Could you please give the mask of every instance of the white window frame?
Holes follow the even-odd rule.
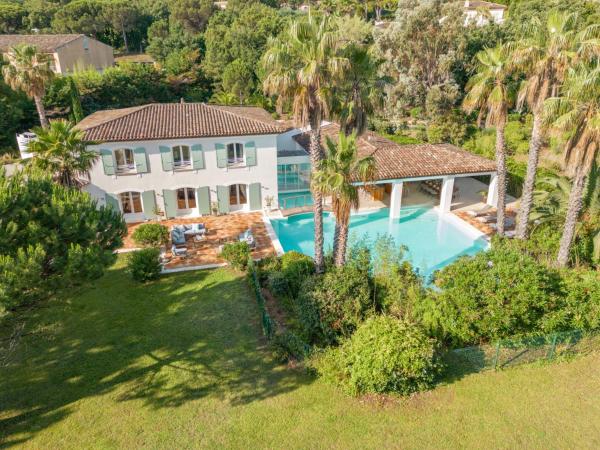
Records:
[[[123,214],[141,214],[144,212],[143,208],[143,204],[142,193],[138,191],[132,190],[134,191],[124,191],[117,194],[120,208]],[[127,195],[130,203],[132,207],[132,212],[125,212],[123,203],[122,198],[123,195]],[[137,194],[139,196],[140,206],[140,211],[135,211],[134,208],[133,194]]]
[[[118,148],[113,151],[115,162],[116,174],[120,174],[135,173],[137,172],[134,153],[133,149],[129,148]],[[125,162],[125,164],[118,165],[118,155],[117,157],[118,152],[123,152],[123,159]],[[127,156],[129,153],[131,156],[131,163],[127,163]]]
[[[234,142],[227,144],[226,148],[227,154],[227,167],[241,167],[246,165],[246,156],[245,151],[244,144],[239,142]],[[233,159],[230,159],[229,154],[230,146],[233,146],[233,151],[234,155]],[[241,156],[239,155],[241,151]]]
[[[191,147],[188,145],[181,144],[183,145],[177,145],[172,147],[171,149],[173,161],[173,168],[175,171],[180,170],[188,170],[192,168],[192,158]],[[176,162],[175,154],[176,150],[179,151],[181,157],[179,163]],[[183,149],[186,148],[188,153],[188,160],[184,159]]]
[[[182,212],[190,211],[196,209],[198,206],[198,200],[196,197],[196,190],[191,187],[184,186],[179,188],[175,189],[177,206],[177,211]],[[179,208],[179,199],[178,195],[180,190],[184,190],[185,196],[184,194],[185,202],[185,208]],[[193,196],[194,196],[195,206],[191,207],[189,206],[189,202],[188,191],[191,191]]]

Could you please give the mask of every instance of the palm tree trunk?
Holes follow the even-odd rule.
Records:
[[[315,265],[317,274],[324,272],[324,263],[323,244],[324,240],[323,231],[323,201],[322,194],[312,189],[314,218],[314,234],[315,256]],[[311,164],[313,172],[318,167],[320,162],[323,158],[320,140],[320,124],[311,124],[310,141],[310,148]]]
[[[526,176],[524,184],[521,198],[516,231],[516,237],[519,239],[527,239],[529,217],[533,201],[533,194],[539,157],[539,153],[542,143],[543,132],[542,129],[542,116],[541,111],[536,111],[534,115],[532,134],[529,151]]]
[[[500,237],[504,235],[506,198],[507,178],[506,157],[505,142],[505,121],[497,126],[496,133],[496,156],[498,180],[498,191],[497,214],[497,232]]]
[[[42,98],[36,95],[33,98],[39,117],[42,128],[47,128],[48,126],[48,121],[47,121],[45,109],[43,103]]]
[[[349,229],[349,225],[347,220],[341,220],[339,224],[339,233],[334,263],[337,266],[343,266],[345,263],[348,237]]]
[[[569,198],[565,223],[557,257],[557,263],[559,267],[565,267],[568,263],[571,248],[579,215],[583,205],[583,195],[585,187],[587,175],[587,171],[582,168],[578,168],[573,180],[573,184]]]

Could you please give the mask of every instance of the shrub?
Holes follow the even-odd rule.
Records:
[[[281,261],[277,256],[271,255],[264,258],[258,262],[257,267],[258,276],[262,284],[263,283],[267,282],[269,277],[272,273],[281,271]]]
[[[406,321],[402,321],[389,316],[375,316],[366,320],[356,331],[352,337],[344,342],[340,347],[327,351],[322,358],[316,360],[317,370],[327,379],[336,383],[352,396],[370,393],[397,393],[406,395],[427,389],[432,386],[438,367],[435,355],[435,342],[431,339],[416,325]]]
[[[276,296],[280,297],[289,295],[289,285],[287,279],[283,273],[279,272],[272,272],[268,278],[268,285],[271,292]]]
[[[295,251],[291,251],[284,254],[281,258],[281,269],[287,280],[290,291],[294,297],[298,291],[303,281],[314,272],[314,263],[313,259],[306,255]]]
[[[521,249],[518,243],[498,240],[494,240],[492,249],[472,257],[463,257],[435,274],[435,283],[442,291],[431,291],[426,301],[419,305],[418,316],[432,333],[452,344],[461,346],[528,333],[539,330],[543,316],[554,304],[558,286],[556,274]]]
[[[238,242],[230,243],[225,244],[222,249],[221,256],[233,267],[240,270],[244,270],[246,269],[251,252],[250,247],[247,242],[243,241]]]
[[[149,223],[140,225],[133,231],[132,237],[135,243],[142,246],[159,247],[162,245],[166,245],[169,239],[169,231],[165,225]]]
[[[340,337],[347,337],[353,332],[362,320],[375,310],[372,298],[368,272],[351,265],[333,268],[321,276],[310,277],[303,285],[296,304],[296,314],[303,328],[305,336],[310,343],[317,343],[330,344],[338,341]]]
[[[309,351],[309,346],[296,334],[290,331],[286,331],[275,336],[272,341],[275,357],[279,360],[285,362],[291,360],[300,360],[305,358]]]
[[[160,255],[160,250],[156,248],[148,248],[136,251],[129,254],[127,264],[128,269],[133,279],[140,282],[145,282],[151,280],[157,279],[161,272]]]

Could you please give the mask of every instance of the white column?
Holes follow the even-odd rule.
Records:
[[[487,204],[493,207],[497,207],[498,197],[498,181],[497,174],[494,173],[490,178],[490,182],[488,190],[487,200]]]
[[[392,188],[390,204],[390,219],[395,219],[400,218],[401,205],[402,197],[403,186],[403,182],[392,183]]]
[[[453,192],[454,184],[454,177],[445,177],[442,182],[442,187],[441,192],[439,209],[440,213],[445,213],[450,212],[451,208]]]

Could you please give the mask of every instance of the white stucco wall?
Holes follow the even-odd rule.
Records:
[[[218,185],[261,183],[261,193],[263,207],[267,196],[273,196],[275,205],[277,201],[277,135],[260,135],[256,136],[143,141],[110,143],[105,143],[91,147],[95,150],[144,147],[146,150],[149,172],[140,174],[112,175],[105,175],[101,158],[96,162],[90,174],[90,183],[85,188],[101,205],[105,205],[105,193],[117,194],[129,191],[142,191],[155,190],[157,207],[165,211],[162,189],[174,190],[185,187],[197,188],[203,186],[210,186],[211,202],[217,201],[216,189]],[[204,151],[205,169],[169,172],[163,170],[159,146],[193,145],[201,144]],[[246,143],[254,140],[256,147],[257,166],[230,168],[218,168],[215,147],[217,143],[225,145],[236,142]],[[142,219],[142,217],[126,216],[127,221],[134,221]],[[198,215],[197,207],[190,215]],[[242,210],[249,210],[249,203]]]

